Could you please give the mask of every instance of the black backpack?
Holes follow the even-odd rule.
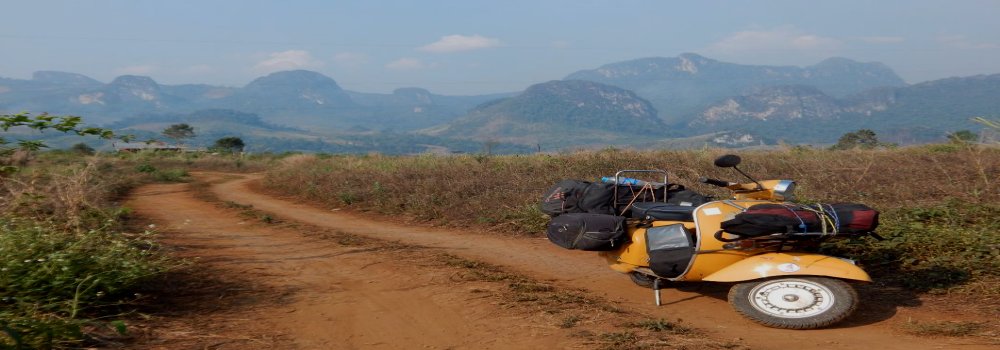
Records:
[[[613,250],[620,246],[627,240],[624,217],[605,214],[579,213],[569,213],[554,217],[550,221],[546,231],[548,239],[553,243],[563,248],[590,251],[604,251]]]
[[[594,183],[576,180],[562,180],[545,192],[541,202],[541,211],[553,217],[567,213],[587,213],[608,214],[612,213],[611,204],[613,194],[613,185],[604,183]]]

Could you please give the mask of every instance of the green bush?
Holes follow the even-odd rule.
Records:
[[[146,173],[152,173],[157,171],[157,169],[153,166],[152,165],[147,163],[143,163],[143,164],[138,165],[134,168],[137,172]]]
[[[159,255],[150,233],[131,235],[99,229],[82,232],[68,232],[61,229],[57,224],[17,218],[0,218],[0,302],[3,306],[0,316],[0,326],[7,338],[0,337],[0,346],[50,347],[79,341],[84,337],[80,327],[88,322],[88,316],[95,315],[103,306],[123,304],[134,297],[127,292],[146,279],[167,269],[166,260]]]
[[[831,253],[848,256],[860,260],[869,272],[883,282],[896,283],[917,291],[943,291],[954,286],[973,281],[983,282],[981,292],[1000,297],[1000,286],[990,283],[1000,278],[1000,204],[979,204],[956,201],[949,201],[937,205],[913,208],[900,208],[883,213],[879,233],[886,239],[882,241],[871,239],[836,242],[827,247]]]
[[[153,177],[156,181],[163,182],[181,182],[185,181],[188,176],[187,170],[183,169],[169,169],[167,170],[159,170],[152,173]]]

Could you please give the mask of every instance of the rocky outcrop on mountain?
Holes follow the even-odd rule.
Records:
[[[736,122],[742,123],[750,121],[787,120],[801,119],[805,120],[828,119],[837,117],[846,111],[837,100],[823,93],[814,87],[795,85],[757,88],[749,94],[727,98],[723,101],[708,108],[690,124],[694,126],[707,125],[715,125]]]
[[[437,135],[456,137],[503,140],[514,142],[538,142],[533,140],[563,140],[575,138],[591,138],[612,135],[617,136],[659,134],[665,127],[650,103],[630,91],[616,87],[588,81],[562,80],[533,85],[517,96],[485,103],[474,109],[465,116],[441,128],[434,129],[427,132]]]

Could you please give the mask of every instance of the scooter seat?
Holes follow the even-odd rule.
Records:
[[[697,206],[683,206],[675,204],[671,204],[662,202],[637,202],[632,204],[631,213],[631,217],[646,220],[690,221],[693,221],[693,212]]]

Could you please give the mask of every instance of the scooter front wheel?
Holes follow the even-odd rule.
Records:
[[[792,278],[778,278],[759,280],[737,284],[731,288],[727,298],[737,312],[754,321],[769,327],[792,329],[812,329],[828,326],[842,320],[848,316],[858,307],[858,297],[856,291],[848,284],[841,280],[823,277],[804,276]]]

